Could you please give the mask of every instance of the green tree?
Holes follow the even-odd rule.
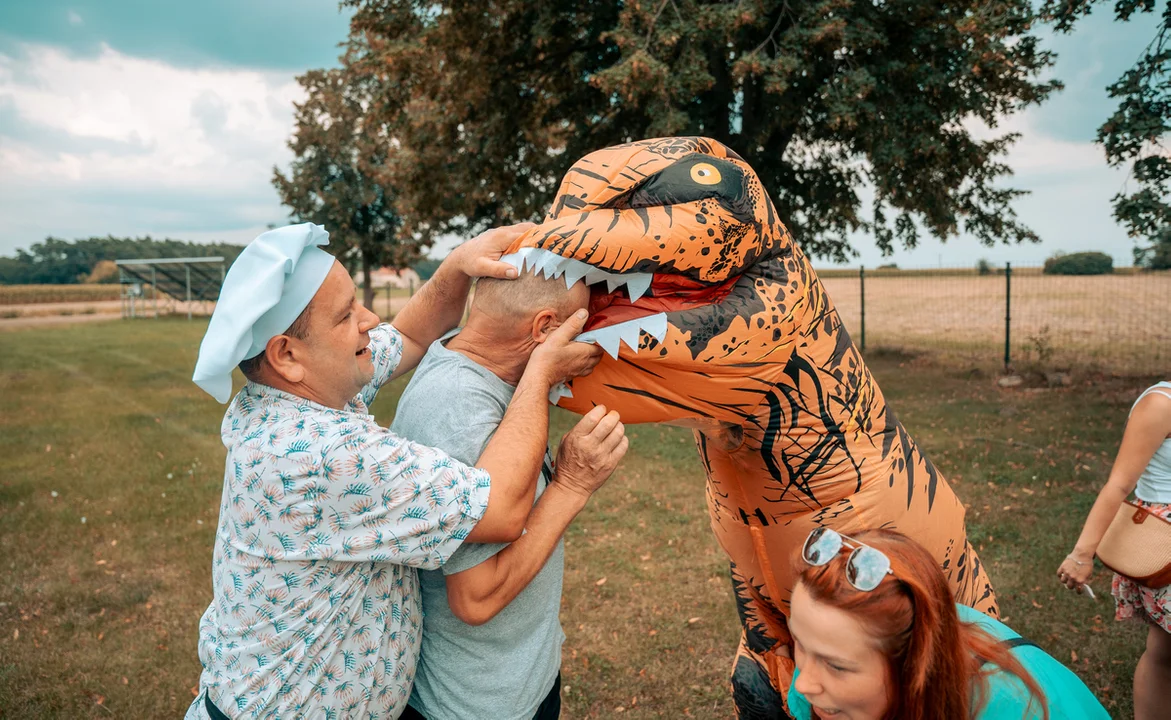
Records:
[[[1131,163],[1131,176],[1138,186],[1133,192],[1123,191],[1113,197],[1115,219],[1126,226],[1130,235],[1154,240],[1153,252],[1162,246],[1166,231],[1171,225],[1171,155],[1163,144],[1171,129],[1171,0],[1166,0],[1155,35],[1133,66],[1107,88],[1110,97],[1119,100],[1117,108],[1098,130],[1097,141],[1103,145],[1109,164],[1116,166]],[[1072,30],[1078,19],[1090,13],[1097,0],[1047,0],[1043,12],[1055,20],[1057,29],[1066,32]],[[1118,22],[1128,21],[1137,13],[1152,13],[1157,10],[1158,0],[1116,0],[1113,9]]]
[[[385,170],[401,193],[400,207],[414,229],[489,224],[535,218],[544,212],[562,173],[582,154],[606,145],[657,135],[703,134],[727,143],[758,170],[780,213],[805,247],[820,256],[841,259],[849,255],[848,232],[871,231],[884,251],[916,245],[919,227],[943,239],[966,230],[985,244],[1037,239],[1017,220],[1011,202],[1022,192],[1003,187],[1001,179],[1011,171],[1001,160],[1015,136],[981,137],[970,129],[974,120],[993,126],[1005,115],[1042,100],[1061,84],[1037,79],[1052,60],[1031,33],[1038,16],[1029,1],[926,3],[915,0],[851,3],[834,0],[653,0],[643,3],[518,0],[472,3],[449,0],[343,0],[356,10],[350,29],[356,69],[383,87],[372,111],[401,149]],[[864,213],[864,193],[873,192],[870,213]]]
[[[1043,265],[1043,274],[1066,275],[1100,275],[1113,273],[1113,260],[1111,256],[1101,252],[1092,251],[1067,254],[1059,252],[1047,259]]]
[[[229,265],[244,248],[226,243],[205,244],[168,239],[157,240],[147,236],[140,238],[118,238],[107,236],[68,241],[51,237],[26,249],[17,249],[15,258],[0,258],[0,284],[71,284],[87,281],[99,263],[121,259],[195,257],[223,256]]]
[[[442,261],[437,259],[429,258],[422,258],[414,263],[412,267],[420,278],[424,282],[430,279],[437,270]]]
[[[1136,265],[1155,270],[1171,270],[1171,226],[1166,226],[1156,235],[1154,244],[1143,247],[1136,247],[1134,253]]]
[[[419,256],[423,243],[400,231],[401,225],[394,192],[383,182],[383,167],[391,150],[382,133],[368,131],[369,83],[353,76],[347,63],[341,68],[309,71],[297,79],[308,95],[305,101],[296,104],[294,133],[288,144],[295,156],[287,175],[274,167],[273,181],[282,202],[291,209],[295,220],[318,223],[330,231],[330,249],[352,270],[361,269],[364,288],[363,303],[372,308],[375,290],[371,281],[371,272],[381,266],[406,267]]]

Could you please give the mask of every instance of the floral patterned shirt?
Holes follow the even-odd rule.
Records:
[[[248,383],[229,405],[220,431],[228,453],[212,569],[213,600],[199,623],[199,655],[203,666],[199,695],[187,712],[188,720],[205,718],[203,692],[230,718],[396,718],[410,695],[421,638],[422,617],[416,568],[438,569],[460,545],[488,507],[489,477],[485,472],[457,462],[440,451],[406,441],[378,425],[366,407],[402,359],[402,337],[386,323],[370,332],[375,378],[341,411],[260,384]]]

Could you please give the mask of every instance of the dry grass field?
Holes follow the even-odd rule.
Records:
[[[1011,337],[1013,365],[1019,367],[1038,366],[1042,369],[1093,369],[1121,375],[1160,373],[1171,369],[1171,272],[1100,276],[1055,276],[1013,271],[1011,301]],[[865,346],[941,352],[962,357],[966,363],[987,367],[1004,362],[1006,280],[1003,275],[934,275],[868,273],[866,279]],[[861,340],[861,296],[858,276],[842,277],[836,273],[823,281],[856,342]]]
[[[125,312],[125,301],[119,298],[122,286],[115,284],[75,285],[0,285],[0,331],[68,322],[72,316],[85,321],[118,317]],[[410,296],[410,289],[384,288],[377,289],[373,308],[384,317],[391,318],[404,307]],[[158,308],[160,314],[185,315],[189,304],[181,300],[171,300],[161,293]],[[156,306],[147,289],[147,297],[137,300],[137,312],[142,317],[154,317]],[[208,316],[214,308],[214,302],[191,301],[191,312],[197,316]]]
[[[0,285],[0,306],[15,305],[27,305],[45,303],[63,303],[105,301],[117,301],[121,295],[121,286],[117,284],[77,284],[73,285]]]
[[[1036,267],[1013,271],[1011,301],[1012,365],[1019,369],[1102,371],[1119,375],[1159,374],[1171,370],[1171,273],[1118,273],[1106,276],[1043,276]],[[996,368],[1004,362],[1006,278],[1001,274],[978,276],[974,271],[948,270],[871,271],[866,274],[866,347],[931,352],[977,367]],[[119,285],[78,285],[70,286],[0,286],[0,319],[45,315],[82,315],[110,312],[119,291]],[[862,341],[861,287],[855,270],[828,270],[822,273],[823,281],[856,342]],[[393,317],[409,297],[409,290],[378,288],[373,307],[385,317]]]

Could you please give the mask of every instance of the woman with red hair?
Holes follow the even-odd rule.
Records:
[[[788,696],[789,711],[796,720],[996,720],[1102,719],[1110,717],[1078,677],[1052,657],[999,622],[965,606],[955,604],[943,572],[928,551],[902,534],[884,530],[866,531],[847,538],[828,528],[817,528],[809,536],[796,563],[797,583],[792,594],[789,624],[794,643],[796,670]]]

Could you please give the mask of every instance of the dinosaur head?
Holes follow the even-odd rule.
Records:
[[[591,288],[591,318],[582,339],[598,342],[609,354],[590,376],[576,380],[559,405],[583,412],[598,403],[620,410],[625,422],[746,422],[761,397],[745,392],[737,400],[736,389],[784,359],[782,324],[791,313],[791,301],[800,283],[790,276],[808,265],[794,261],[792,241],[754,171],[732,150],[707,138],[666,138],[631,143],[597,151],[578,161],[565,175],[546,220],[519,239],[505,259],[520,268],[566,279],[567,286],[583,278]]]

